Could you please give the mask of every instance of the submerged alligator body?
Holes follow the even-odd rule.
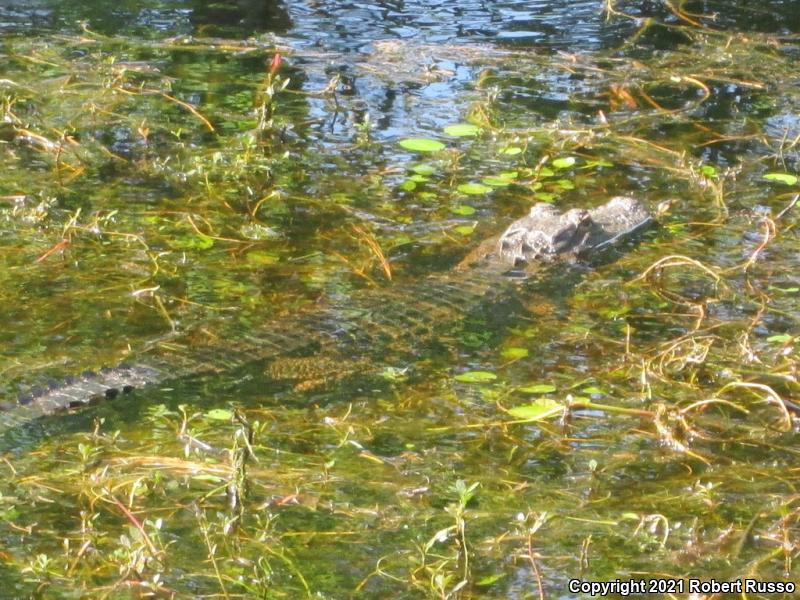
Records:
[[[220,349],[219,345],[171,346],[169,350],[143,352],[136,364],[118,366],[72,378],[43,390],[21,396],[15,406],[24,405],[28,412],[41,416],[84,405],[105,398],[113,398],[137,388],[186,378],[190,376],[223,371],[258,362],[264,363],[265,377],[274,376],[277,359],[305,352],[319,353],[329,347],[333,364],[340,357],[368,357],[389,346],[409,346],[409,340],[436,338],[439,323],[457,321],[472,307],[481,305],[491,311],[504,292],[515,286],[508,274],[524,275],[532,273],[538,264],[559,261],[590,260],[604,249],[653,222],[652,215],[641,202],[627,197],[616,197],[594,209],[574,209],[561,213],[548,204],[534,204],[528,215],[514,222],[499,236],[486,241],[464,261],[456,273],[445,276],[435,276],[409,288],[404,296],[414,302],[390,302],[385,292],[370,292],[341,305],[333,304],[320,312],[263,328],[244,339],[236,339],[235,348]]]

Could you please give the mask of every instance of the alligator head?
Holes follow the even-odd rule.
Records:
[[[632,198],[619,196],[611,199],[605,204],[593,209],[572,209],[560,214],[551,204],[539,203],[532,206],[528,215],[512,223],[497,240],[490,254],[503,263],[516,266],[538,262],[550,262],[556,259],[584,259],[654,221],[652,215],[642,203]]]

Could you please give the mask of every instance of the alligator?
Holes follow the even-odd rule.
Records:
[[[413,354],[414,344],[433,339],[443,331],[441,323],[453,323],[479,305],[492,313],[512,289],[518,297],[519,281],[531,281],[544,264],[591,263],[607,248],[654,222],[652,214],[640,201],[618,195],[595,209],[572,209],[562,213],[549,204],[539,203],[532,206],[528,215],[514,222],[500,235],[489,239],[468,255],[452,273],[433,275],[403,291],[403,297],[414,302],[397,302],[397,291],[369,290],[342,303],[332,302],[323,310],[261,328],[237,340],[234,348],[220,348],[218,342],[212,344],[187,338],[184,344],[157,344],[139,353],[134,364],[125,364],[82,375],[21,396],[13,405],[37,416],[44,416],[129,393],[133,389],[254,364],[264,369],[264,377],[272,379],[282,379],[288,369],[300,378],[309,358],[331,365],[331,371],[340,376],[348,371],[341,366],[349,362],[357,371],[374,356],[381,356],[386,349],[404,348]],[[564,269],[549,269],[555,277]]]

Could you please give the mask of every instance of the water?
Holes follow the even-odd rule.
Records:
[[[23,390],[90,369],[159,356],[178,376],[83,410],[41,419],[23,409],[4,413],[0,530],[4,567],[0,576],[10,597],[126,597],[132,593],[196,597],[539,597],[574,598],[568,579],[671,578],[798,580],[793,555],[796,542],[797,264],[797,151],[796,2],[712,3],[614,2],[615,15],[604,14],[600,2],[242,2],[17,2],[0,4],[0,396],[9,403]],[[471,250],[542,200],[566,208],[597,205],[616,193],[672,204],[660,224],[593,265],[553,266],[527,285],[500,278],[470,290],[455,265]],[[425,155],[397,143],[412,136],[442,141],[446,149]],[[217,368],[184,376],[181,355],[206,357]],[[246,340],[260,337],[291,351],[268,360]],[[554,407],[571,410],[525,423],[512,410]],[[478,136],[452,137],[443,128],[466,121],[481,127]],[[283,60],[267,77],[277,49]]]

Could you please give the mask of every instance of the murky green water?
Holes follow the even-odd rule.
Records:
[[[60,415],[34,419],[35,408],[16,407],[1,416],[0,597],[584,598],[568,581],[671,580],[681,583],[652,597],[689,597],[689,580],[797,581],[797,566],[797,264],[798,23],[796,2],[712,3],[602,2],[208,3],[186,2],[22,2],[0,8],[0,394],[7,404],[82,372],[123,363],[156,364],[175,374],[120,398]],[[540,200],[560,207],[595,206],[617,193],[672,204],[662,223],[592,265],[552,266],[525,284],[452,270],[467,253]],[[433,138],[446,147],[430,154],[403,149],[404,138]],[[447,125],[476,125],[474,135],[451,135]],[[793,596],[752,592],[746,598]]]

